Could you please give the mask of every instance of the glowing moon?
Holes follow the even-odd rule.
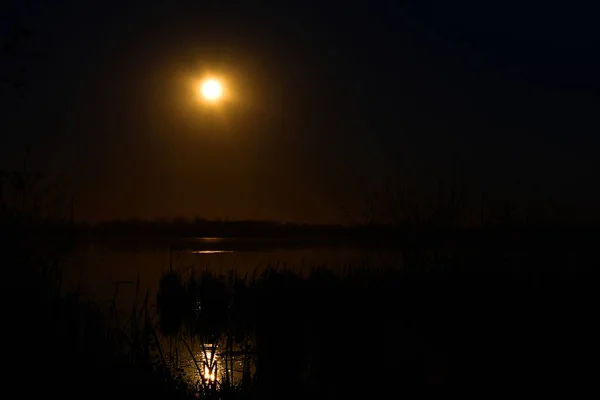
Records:
[[[223,88],[220,82],[214,79],[209,79],[202,83],[201,90],[202,96],[206,99],[210,101],[216,101],[222,97],[223,92]]]

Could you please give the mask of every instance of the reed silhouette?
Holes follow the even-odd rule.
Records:
[[[29,200],[36,197],[36,190],[43,190],[43,183],[37,185],[13,184],[14,196],[2,198],[0,213],[0,251],[3,255],[2,262],[3,277],[0,291],[2,302],[6,307],[2,329],[2,337],[7,348],[5,361],[11,366],[5,372],[5,376],[22,396],[31,398],[59,395],[64,398],[96,398],[142,396],[146,398],[190,398],[193,394],[181,378],[168,369],[163,359],[155,357],[158,338],[150,314],[148,297],[137,296],[130,312],[118,311],[114,300],[108,305],[84,298],[79,291],[67,291],[64,285],[63,266],[64,257],[69,254],[78,243],[77,236],[79,229],[62,203],[56,202],[47,207],[33,207]]]
[[[495,384],[514,385],[560,379],[569,381],[589,378],[591,372],[581,361],[581,352],[594,353],[598,350],[593,339],[593,288],[597,283],[597,259],[592,252],[580,249],[575,253],[559,248],[527,251],[501,243],[483,249],[421,250],[412,254],[406,268],[352,269],[336,274],[324,267],[314,269],[308,274],[286,269],[269,268],[249,278],[235,278],[235,274],[191,276],[188,283],[172,285],[186,295],[162,289],[158,298],[168,305],[168,298],[183,299],[190,304],[173,310],[159,307],[160,320],[170,319],[171,310],[176,315],[185,308],[206,331],[196,330],[199,340],[229,344],[228,333],[241,325],[254,353],[252,378],[238,383],[239,391],[269,398],[285,396],[322,396],[336,398],[360,389],[403,387],[421,383]],[[184,282],[186,278],[176,271],[170,271],[163,280]],[[206,311],[205,318],[191,312],[195,305]],[[232,348],[225,346],[219,355],[227,357]],[[218,377],[224,383],[228,377]]]
[[[329,226],[304,226],[263,222],[182,221],[157,223],[138,221],[91,227],[74,223],[72,199],[35,196],[44,186],[37,173],[35,185],[13,184],[14,194],[2,197],[0,249],[4,260],[3,300],[8,306],[4,326],[14,378],[24,388],[32,379],[44,384],[26,390],[31,396],[58,392],[67,397],[139,396],[150,398],[227,398],[342,397],[362,388],[366,391],[424,383],[497,384],[505,385],[553,380],[572,381],[590,379],[592,371],[584,363],[596,354],[593,299],[598,281],[598,257],[594,247],[599,227],[592,224],[525,223],[512,220],[471,227],[452,223],[386,224],[373,223],[349,227]],[[403,262],[382,268],[348,268],[337,274],[325,266],[299,271],[273,266],[242,277],[233,270],[221,273],[206,271],[185,274],[173,267],[162,276],[156,301],[136,283],[136,297],[129,310],[119,310],[116,299],[121,284],[115,284],[115,296],[108,305],[86,299],[78,292],[67,292],[63,285],[62,260],[86,234],[110,237],[119,233],[168,232],[166,242],[183,249],[193,246],[190,241],[171,239],[209,225],[233,236],[259,232],[255,238],[282,235],[291,247],[297,242],[376,244],[401,249]],[[41,371],[30,366],[33,359],[54,363]],[[224,239],[217,247],[233,243]],[[193,365],[192,373],[182,364]],[[150,236],[141,234],[142,243]]]

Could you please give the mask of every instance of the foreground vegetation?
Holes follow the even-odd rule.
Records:
[[[140,397],[148,399],[338,397],[353,395],[361,388],[371,395],[378,389],[399,391],[418,383],[444,383],[506,385],[536,382],[590,380],[594,371],[587,366],[597,355],[594,299],[598,284],[598,256],[595,246],[597,230],[591,226],[497,226],[487,229],[375,230],[365,225],[360,233],[403,248],[402,264],[381,268],[348,269],[336,275],[324,266],[307,272],[271,268],[245,276],[205,272],[186,275],[173,268],[163,276],[156,299],[138,288],[136,299],[126,310],[117,308],[115,300],[104,305],[63,290],[61,260],[77,244],[81,231],[69,217],[43,218],[4,205],[0,211],[3,263],[2,297],[5,308],[3,330],[9,381],[25,398],[58,395],[64,398]]]
[[[593,305],[598,260],[592,254],[561,252],[499,252],[495,254],[489,251],[455,251],[445,255],[441,253],[419,254],[423,264],[405,268],[347,270],[340,276],[324,268],[316,269],[304,277],[292,271],[269,269],[253,276],[217,275],[207,272],[186,277],[172,270],[162,278],[158,305],[162,330],[172,335],[230,344],[251,338],[256,370],[252,380],[245,381],[256,392],[274,397],[289,396],[290,390],[304,397],[326,395],[338,398],[361,388],[403,387],[420,383],[503,384],[529,384],[536,382],[589,379],[592,375],[584,360],[595,352]],[[227,346],[221,355],[227,357]]]
[[[60,253],[65,249],[44,249],[40,246],[30,248],[28,231],[13,230],[10,235],[4,235],[2,243],[4,275],[2,287],[3,304],[6,311],[3,316],[2,336],[5,349],[5,378],[11,389],[25,398],[40,398],[57,395],[63,398],[102,398],[139,397],[157,399],[190,397],[192,393],[153,357],[152,347],[156,342],[154,332],[146,317],[148,308],[146,303],[129,311],[125,320],[112,304],[106,305],[84,299],[77,293],[68,293],[63,290]]]
[[[220,275],[206,271],[186,275],[173,268],[163,276],[156,299],[139,289],[135,301],[128,310],[118,310],[115,301],[103,305],[83,298],[76,292],[67,294],[62,287],[61,256],[69,251],[69,224],[59,229],[54,241],[39,243],[26,220],[3,219],[4,282],[2,291],[6,307],[4,331],[12,383],[29,398],[57,393],[62,397],[219,398],[343,397],[362,389],[369,393],[379,389],[399,389],[419,383],[444,383],[506,385],[537,382],[587,380],[593,376],[588,364],[597,354],[595,319],[598,257],[594,247],[566,240],[546,247],[496,241],[469,246],[435,247],[414,246],[404,252],[403,265],[375,269],[366,267],[335,274],[325,267],[303,272],[271,268],[242,277],[231,271]]]

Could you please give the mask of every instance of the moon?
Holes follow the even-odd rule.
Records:
[[[201,93],[203,97],[207,100],[212,102],[217,101],[222,97],[223,93],[223,89],[222,85],[218,80],[214,79],[208,79],[201,84]]]

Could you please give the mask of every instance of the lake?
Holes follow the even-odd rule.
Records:
[[[126,240],[91,242],[76,248],[64,262],[65,285],[68,290],[79,291],[84,297],[108,304],[116,296],[117,307],[126,317],[134,301],[142,302],[148,291],[150,304],[154,306],[161,276],[171,268],[181,271],[185,275],[194,271],[208,270],[218,273],[225,273],[233,269],[239,275],[252,274],[268,267],[288,268],[307,273],[314,267],[324,266],[336,272],[365,265],[402,265],[399,252],[345,243],[332,243],[318,240],[258,239],[206,238],[186,238],[172,241],[140,240]],[[209,379],[220,380],[226,367],[219,348],[202,347],[201,343],[188,343],[189,348],[181,341],[174,341],[163,338],[161,342],[172,363],[182,366],[188,377],[199,378],[197,363]],[[244,362],[240,355],[232,361],[234,369],[231,373],[236,381],[240,381]],[[192,350],[195,360],[189,355]],[[139,278],[139,291],[136,286]]]
[[[271,238],[263,239],[229,238],[184,238],[175,240],[116,240],[91,242],[76,248],[65,260],[64,267],[66,287],[70,290],[79,290],[85,297],[100,301],[107,301],[113,298],[116,286],[119,286],[117,299],[120,306],[124,307],[134,301],[138,277],[143,295],[149,290],[151,300],[155,297],[162,274],[172,268],[185,272],[208,270],[218,273],[224,273],[233,269],[238,275],[251,274],[267,267],[291,268],[297,271],[308,272],[314,267],[324,266],[335,271],[341,271],[346,267],[389,265],[401,265],[402,259],[400,251],[364,246],[358,243],[329,242],[321,240],[295,240]]]
[[[66,285],[72,289],[79,287],[83,296],[109,302],[118,287],[117,303],[126,320],[137,292],[140,302],[149,290],[150,305],[154,305],[161,276],[172,268],[185,274],[206,269],[219,274],[234,269],[238,275],[250,274],[272,265],[308,273],[313,266],[325,266],[334,271],[342,271],[347,266],[389,266],[410,271],[396,280],[358,274],[359,279],[348,281],[350,290],[335,292],[340,297],[315,294],[311,285],[303,292],[288,291],[287,286],[263,298],[259,309],[264,310],[260,333],[251,325],[247,332],[261,338],[263,346],[254,346],[257,360],[265,359],[294,367],[308,361],[309,375],[319,377],[330,367],[339,380],[355,368],[371,368],[384,371],[390,378],[397,370],[401,376],[447,381],[450,369],[456,380],[471,380],[473,375],[486,378],[511,371],[514,376],[526,376],[536,368],[551,364],[558,371],[562,363],[550,363],[557,351],[545,351],[557,343],[564,354],[572,354],[572,343],[587,343],[578,350],[583,354],[588,351],[589,335],[580,340],[584,333],[593,331],[588,327],[597,259],[592,242],[566,232],[556,236],[546,235],[532,241],[522,236],[514,240],[506,235],[490,235],[479,241],[456,241],[445,247],[406,245],[403,252],[391,243],[376,246],[357,243],[329,242],[322,240],[193,238],[168,241],[151,239],[94,241],[77,247],[64,262]],[[238,347],[228,351],[223,336],[198,339],[161,335],[160,342],[173,364],[183,368],[192,381],[200,377],[222,383],[225,370],[239,382],[247,364]],[[355,344],[376,336],[375,344],[384,351],[355,354]],[[290,304],[305,313],[295,320],[295,312],[284,313]],[[574,336],[567,343],[559,326],[567,327]],[[257,370],[265,371],[257,362],[250,361]],[[188,309],[175,302],[175,310]],[[302,347],[302,358],[293,351]],[[275,368],[267,370],[279,377]],[[276,343],[270,350],[264,344]],[[140,290],[135,289],[139,276]],[[511,360],[519,360],[516,368]]]

